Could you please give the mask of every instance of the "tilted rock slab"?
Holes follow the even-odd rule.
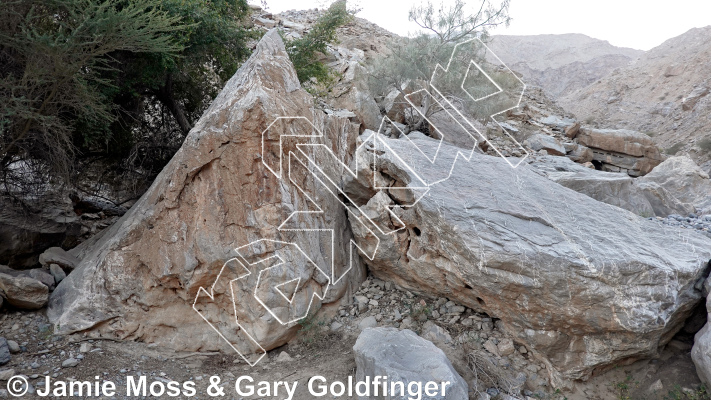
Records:
[[[375,276],[422,294],[445,297],[501,320],[505,328],[519,343],[525,345],[544,361],[555,385],[559,387],[569,379],[586,379],[597,370],[655,355],[659,346],[669,341],[702,297],[695,284],[707,274],[711,252],[711,240],[695,233],[661,225],[561,186],[535,173],[526,164],[514,169],[502,158],[473,154],[470,162],[459,160],[448,179],[436,185],[412,208],[396,207],[402,196],[369,189],[366,180],[352,179],[347,185],[348,192],[364,194],[358,199],[369,217],[386,227],[397,226],[397,220],[379,211],[391,205],[406,229],[380,237],[380,243],[352,224],[358,244],[366,254],[378,247],[372,259],[364,258]],[[406,184],[411,187],[420,179],[427,181],[428,175],[442,173],[432,168],[420,168],[418,178],[413,171],[403,166],[402,159],[412,167],[428,165],[429,161],[413,145],[428,149],[428,139],[405,139],[383,139],[393,151],[378,150],[376,181],[382,181],[381,186]],[[442,143],[440,158],[452,158],[453,148]],[[369,155],[357,154],[358,159],[368,159]],[[362,147],[363,154],[372,151]]]
[[[77,252],[83,255],[80,265],[61,282],[51,296],[48,315],[60,334],[89,330],[91,334],[152,342],[183,351],[229,350],[228,346],[193,307],[200,288],[205,288],[195,306],[229,342],[244,351],[260,351],[250,339],[267,350],[283,344],[293,336],[298,328],[296,323],[280,324],[275,315],[298,317],[339,299],[364,278],[363,266],[358,264],[336,285],[306,262],[305,256],[320,267],[328,268],[332,256],[335,265],[349,265],[347,247],[350,236],[346,214],[340,203],[316,190],[315,183],[307,174],[301,175],[300,185],[318,205],[314,206],[292,182],[277,178],[262,162],[280,158],[280,138],[268,133],[263,148],[262,135],[276,118],[286,116],[305,116],[324,133],[323,142],[346,163],[353,152],[359,127],[342,118],[330,118],[312,109],[313,99],[301,87],[278,32],[274,30],[265,35],[248,61],[238,70],[189,134],[181,148],[135,206],[94,243],[94,247]],[[253,295],[257,287],[268,291],[265,302],[281,301],[282,307],[269,312]],[[298,229],[334,229],[336,238],[333,253],[327,232],[299,232]],[[237,253],[235,249],[262,239],[296,243],[304,253],[297,252],[293,246],[276,242],[259,242]],[[286,283],[282,288],[296,291],[279,296],[269,284]],[[309,211],[313,213],[294,215],[283,231],[277,230],[294,211]],[[249,268],[231,259],[239,254],[250,263]],[[275,260],[263,261],[272,256],[282,257],[286,264],[276,265]],[[289,142],[285,140],[283,152],[294,151]],[[287,131],[292,134],[311,134],[303,131]],[[303,265],[293,265],[292,261],[304,261]],[[316,214],[320,206],[324,213]]]

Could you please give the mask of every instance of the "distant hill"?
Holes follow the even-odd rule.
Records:
[[[641,55],[644,51],[613,46],[609,42],[592,38],[582,34],[548,34],[524,36],[504,35],[493,36],[489,45],[491,50],[512,69],[522,74],[528,83],[540,86],[554,98],[571,93],[590,84],[607,75],[615,69],[627,65]]]
[[[559,104],[582,120],[590,120],[610,127],[627,128],[645,132],[652,136],[657,144],[669,154],[688,154],[707,171],[711,170],[711,98],[708,94],[711,89],[711,26],[703,28],[696,28],[669,40],[645,53],[634,63],[618,70],[587,87],[559,98]]]

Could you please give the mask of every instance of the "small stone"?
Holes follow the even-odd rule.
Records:
[[[527,352],[527,350],[525,346],[520,346],[519,349],[519,353],[524,354],[528,353]]]
[[[62,280],[66,278],[66,274],[62,268],[57,264],[50,264],[50,272],[51,274],[54,278],[56,284],[59,284]]]
[[[361,320],[358,325],[361,331],[367,328],[373,328],[377,326],[377,321],[374,316],[370,316]]]
[[[663,391],[664,387],[660,379],[658,379],[649,387],[648,392],[653,393],[660,393]]]
[[[5,381],[9,380],[11,377],[15,376],[15,370],[13,369],[6,369],[4,370],[0,370],[0,380]]]
[[[276,360],[278,362],[286,362],[293,361],[293,359],[287,352],[283,351],[279,354],[279,355]]]
[[[379,306],[379,302],[376,300],[370,300],[368,304],[372,306],[375,307]]]
[[[507,356],[513,354],[515,351],[515,347],[513,341],[510,339],[502,339],[497,346],[499,354],[502,356]]]
[[[79,362],[77,359],[73,358],[70,358],[62,362],[62,367],[64,368],[75,367],[77,366]]]
[[[40,366],[40,364],[36,362],[34,362],[30,364],[30,368],[33,369],[38,369]]]
[[[331,324],[330,328],[332,331],[336,331],[340,329],[343,325],[340,323],[336,321],[335,321]]]
[[[497,345],[491,340],[493,339],[490,339],[485,342],[483,346],[485,350],[486,350],[490,353],[498,357],[500,356],[499,354]]]
[[[88,352],[92,349],[92,345],[93,344],[84,342],[80,345],[80,349],[78,350],[82,353],[86,353]]]
[[[21,349],[19,345],[16,341],[10,340],[8,340],[7,343],[9,349],[11,353],[15,354],[21,352]]]
[[[3,365],[8,363],[11,359],[10,348],[9,350],[8,344],[5,338],[0,337],[0,365]]]

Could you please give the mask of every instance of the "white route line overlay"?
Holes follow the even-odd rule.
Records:
[[[441,134],[435,155],[431,158],[415,143],[407,138],[430,162],[435,167],[445,134],[429,120],[412,101],[410,97],[423,91],[433,98],[438,104],[474,141],[473,149],[467,153],[458,150],[446,177],[436,181],[428,183],[388,145],[381,135],[386,122],[391,122],[388,117],[383,118],[378,132],[372,134],[357,148],[355,154],[364,146],[371,144],[375,146],[381,145],[415,177],[423,186],[387,187],[379,187],[375,179],[373,189],[380,190],[406,189],[415,192],[422,190],[416,197],[414,203],[388,206],[387,211],[402,227],[386,232],[362,211],[356,204],[304,149],[311,147],[325,149],[327,153],[355,178],[358,178],[358,158],[355,156],[355,167],[353,171],[343,163],[329,147],[322,143],[297,143],[296,148],[305,161],[290,150],[288,169],[289,181],[318,209],[314,211],[293,211],[277,229],[279,231],[330,232],[331,242],[331,275],[325,272],[305,254],[296,243],[264,239],[257,240],[236,249],[237,253],[260,242],[268,241],[286,246],[294,246],[328,280],[321,296],[316,293],[312,295],[306,311],[304,315],[285,321],[266,305],[257,292],[263,273],[286,262],[276,254],[248,265],[252,267],[258,264],[274,258],[279,259],[279,263],[259,271],[258,277],[253,296],[281,325],[291,324],[307,316],[315,297],[322,301],[331,285],[337,283],[353,268],[353,251],[354,247],[371,260],[373,260],[380,245],[380,239],[376,232],[382,235],[389,235],[404,229],[405,225],[393,211],[393,207],[410,207],[416,205],[428,192],[431,186],[449,179],[460,156],[467,161],[471,159],[478,141],[460,121],[464,122],[486,142],[513,168],[517,168],[529,154],[494,117],[519,107],[527,85],[497,57],[479,38],[456,44],[446,68],[437,63],[429,84],[439,96],[460,117],[456,119],[442,103],[425,88],[405,96],[407,102],[432,126]],[[449,72],[452,60],[459,46],[467,44],[477,39],[523,86],[516,105],[492,114],[491,118],[513,142],[521,148],[525,154],[515,165],[476,128],[474,124],[441,93],[434,83],[438,70]],[[224,264],[209,291],[200,286],[192,307],[217,334],[251,366],[256,365],[267,352],[240,323],[237,317],[237,305],[234,289],[235,282],[252,274],[239,258],[232,258]],[[289,229],[284,226],[296,216],[302,214],[323,214],[323,210],[291,176],[292,157],[311,173],[314,180],[318,182],[375,238],[377,244],[370,255],[351,238],[349,249],[349,266],[340,277],[336,277],[334,229]],[[198,299],[203,295],[215,300],[214,290],[229,262],[237,262],[247,272],[229,281],[231,299],[234,310],[236,330],[245,334],[250,342],[259,349],[260,356],[253,362],[223,335],[197,308]],[[324,138],[323,133],[315,127],[309,119],[303,116],[285,116],[276,118],[262,133],[262,164],[279,179],[283,181],[283,138],[289,137],[304,138]],[[276,122],[296,119],[306,121],[317,134],[308,135],[296,134],[279,136],[279,151],[278,172],[271,168],[263,157],[265,149],[265,135]],[[461,87],[463,91],[476,102],[482,101],[504,91],[474,60],[471,59]],[[472,64],[499,90],[476,100],[464,86]],[[274,290],[292,305],[302,279],[296,278],[276,285]],[[290,298],[279,288],[295,281],[296,285]],[[308,166],[315,168],[321,176],[314,173]],[[349,204],[342,201],[339,195],[347,199]],[[378,156],[373,152],[373,164]],[[371,169],[375,177],[376,169]]]

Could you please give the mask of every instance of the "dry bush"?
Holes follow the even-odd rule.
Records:
[[[474,375],[477,386],[474,390],[478,395],[480,392],[479,388],[489,388],[494,387],[503,392],[513,396],[519,394],[522,388],[522,383],[516,381],[511,372],[499,366],[486,351],[479,349],[471,349],[468,353],[468,366]]]

